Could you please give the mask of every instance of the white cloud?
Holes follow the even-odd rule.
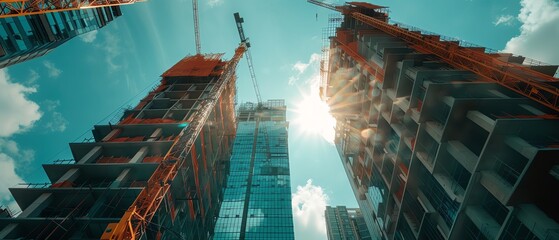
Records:
[[[120,40],[118,36],[108,31],[105,31],[103,35],[104,35],[104,41],[100,47],[105,53],[105,60],[109,68],[109,71],[113,72],[123,67],[121,64],[117,63],[116,58],[121,55],[122,52],[121,47]]]
[[[61,113],[57,112],[52,112],[52,115],[50,121],[46,123],[45,128],[51,131],[56,132],[61,132],[65,131],[66,127],[67,127],[68,121],[63,117]]]
[[[496,26],[497,26],[501,24],[509,26],[513,24],[514,18],[514,16],[510,15],[501,15],[492,23]]]
[[[320,54],[314,53],[310,57],[308,62],[306,63],[299,61],[292,65],[292,70],[295,71],[295,74],[289,77],[288,84],[291,85],[295,85],[302,79],[307,79],[302,83],[307,84],[314,85],[315,83],[318,84],[320,80],[320,62],[321,58]],[[318,87],[317,90],[318,92]]]
[[[46,113],[44,118],[42,119],[47,122],[43,124],[41,124],[46,130],[54,132],[64,132],[68,124],[68,122],[63,116],[60,112],[57,111],[57,109],[60,105],[60,101],[56,100],[57,101],[49,100],[45,100],[42,105],[43,105],[46,110]]]
[[[30,149],[26,149],[24,150],[20,149],[15,141],[4,138],[0,138],[0,153],[13,157],[17,159],[19,163],[25,163],[25,164],[30,162],[34,159],[35,155],[34,151]]]
[[[293,65],[293,69],[299,71],[299,73],[301,73],[305,72],[309,65],[310,66],[312,64],[319,63],[321,59],[321,57],[319,54],[315,53],[313,53],[310,57],[308,63],[303,63],[300,61]]]
[[[222,4],[223,4],[224,1],[222,0],[208,0],[207,2],[210,7],[213,7],[218,6]]]
[[[42,62],[44,63],[43,64],[46,69],[47,69],[49,77],[55,78],[59,77],[62,72],[59,68],[57,68],[53,62],[46,60]]]
[[[326,239],[326,226],[324,216],[324,212],[326,208],[328,197],[324,192],[323,188],[312,184],[312,180],[310,178],[304,186],[297,186],[297,192],[292,195],[292,210],[294,217],[295,239]]]
[[[91,43],[95,41],[97,37],[98,31],[99,30],[95,30],[88,32],[84,34],[79,35],[79,39],[84,42],[87,43]]]
[[[522,7],[518,16],[518,20],[522,23],[520,30],[520,35],[512,38],[507,43],[504,52],[509,52],[522,55],[552,64],[559,64],[559,49],[557,46],[557,39],[559,39],[559,3],[552,0],[521,0]]]
[[[6,70],[0,70],[0,137],[7,137],[24,130],[33,126],[33,123],[41,118],[42,114],[39,110],[39,106],[34,102],[28,99],[28,94],[37,92],[36,88],[24,86],[18,83],[12,83]]]
[[[16,165],[14,159],[4,153],[0,153],[0,201],[2,205],[9,205],[13,200],[9,191],[7,188],[12,187],[16,184],[24,182],[22,178],[15,172]]]
[[[17,212],[19,208],[12,198],[8,188],[25,181],[16,173],[16,168],[23,169],[30,162],[34,160],[34,151],[28,149],[23,150],[18,147],[17,143],[6,138],[33,126],[34,123],[41,118],[42,114],[39,110],[39,106],[35,102],[31,101],[27,98],[28,94],[36,92],[36,88],[24,86],[18,83],[12,83],[6,70],[0,70],[0,124],[0,154],[0,205],[7,205],[12,211]],[[29,82],[36,81],[35,77],[34,71],[31,71],[31,78]]]
[[[27,164],[34,160],[34,151],[28,149],[26,150],[22,150],[18,147],[17,143],[11,140],[3,138],[0,138],[0,205],[8,206],[13,213],[19,211],[19,207],[15,203],[8,188],[14,186],[19,183],[23,183],[24,181],[18,174],[16,171],[17,168],[23,168]]]
[[[36,71],[32,69],[30,69],[29,72],[29,77],[27,81],[26,82],[27,85],[35,85],[36,81],[40,78],[40,76],[37,71]]]

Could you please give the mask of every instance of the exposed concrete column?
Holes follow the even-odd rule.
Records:
[[[147,141],[156,141],[162,134],[162,128],[157,128],[149,137]]]
[[[105,203],[107,199],[107,192],[105,192],[99,197],[90,209],[87,215],[89,217],[94,217],[97,213],[103,206]],[[118,188],[123,187],[122,184],[126,182],[130,175],[130,169],[124,169],[120,174],[113,182],[109,187],[110,188]]]
[[[74,168],[67,171],[67,172],[56,181],[56,183],[60,183],[65,181],[69,181],[73,182],[74,181],[79,177],[79,170],[78,168]]]
[[[144,146],[137,152],[129,162],[130,163],[140,163],[147,154],[148,154],[149,150],[147,146]]]
[[[40,214],[53,200],[52,193],[43,193],[24,210],[22,212],[17,218],[21,218],[34,217]],[[10,234],[17,230],[18,224],[16,223],[12,223],[3,228],[0,232],[0,239],[4,239],[9,238]]]
[[[130,173],[130,169],[124,169],[120,174],[113,182],[110,186],[110,188],[115,188],[122,187],[122,185],[129,177]]]
[[[491,132],[495,124],[495,121],[488,117],[484,114],[478,111],[468,111],[467,115],[467,119],[468,118],[478,125],[484,129],[489,132]]]
[[[114,137],[121,132],[121,129],[113,129],[110,133],[105,136],[101,141],[104,142],[108,141]]]
[[[102,147],[100,146],[95,146],[94,148],[90,150],[87,154],[78,161],[78,165],[79,164],[91,163],[94,160],[101,155],[102,151]]]

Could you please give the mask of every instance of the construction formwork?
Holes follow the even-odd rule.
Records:
[[[83,143],[70,143],[73,159],[42,165],[51,183],[35,184],[10,189],[17,203],[23,211],[16,218],[0,217],[0,239],[104,239],[106,234],[113,234],[116,238],[150,239],[202,239],[211,234],[223,195],[223,187],[226,181],[227,167],[236,130],[234,107],[235,91],[235,76],[233,71],[237,60],[231,67],[229,62],[221,60],[222,54],[187,56],[163,74],[159,85],[155,88],[136,106],[125,111],[120,121],[116,124],[94,126],[92,131],[95,141]],[[122,221],[141,226],[125,237],[120,233],[115,234],[117,224]],[[140,209],[147,202],[153,211]],[[141,215],[144,222],[140,223],[133,218]],[[176,171],[165,171],[170,166],[174,167]],[[182,140],[186,137],[192,137],[191,142]],[[156,196],[152,193],[154,189],[159,189]]]
[[[557,89],[557,79],[552,78],[558,66],[533,65],[523,57],[500,53],[402,25],[377,24],[385,28],[377,28],[368,23],[371,18],[387,22],[387,15],[375,7],[365,7],[351,3],[354,12],[346,14],[331,43],[328,79],[323,95],[337,121],[335,143],[361,210],[373,239],[559,239],[559,212],[556,205],[559,200],[559,114],[551,104],[542,104],[537,91],[527,95],[510,87],[512,83],[488,81],[487,77],[460,67],[450,59],[443,59],[422,47],[420,42],[411,45],[409,39],[400,36],[422,34],[424,41],[438,41],[461,52],[479,52],[494,61],[480,64],[498,65],[512,74],[522,73],[528,79],[543,79],[540,84]]]

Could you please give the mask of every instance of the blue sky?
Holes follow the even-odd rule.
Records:
[[[67,143],[89,137],[89,130],[94,123],[106,123],[111,114],[128,105],[134,105],[159,78],[160,74],[181,58],[195,52],[191,5],[191,0],[152,0],[123,7],[123,16],[98,31],[72,40],[43,57],[1,70],[0,77],[0,187],[0,201],[7,205],[12,200],[6,189],[21,182],[47,182],[46,177],[39,164],[70,156]],[[209,0],[199,2],[202,51],[206,53],[226,52],[225,58],[230,58],[239,40],[233,16],[238,11],[245,20],[245,32],[252,43],[251,49],[256,73],[263,99],[284,98],[289,106],[288,118],[291,122],[289,134],[292,190],[294,194],[294,212],[297,237],[303,239],[326,239],[322,217],[324,205],[345,205],[356,208],[356,203],[334,146],[319,134],[306,131],[309,127],[297,120],[300,114],[296,111],[304,100],[316,98],[316,84],[322,41],[322,29],[327,25],[327,16],[333,12],[302,1],[268,0]],[[391,7],[391,19],[496,49],[504,49],[547,62],[559,64],[559,49],[554,41],[559,40],[559,8],[556,0],[491,0],[458,0],[454,1],[432,0],[379,0],[372,3]],[[238,102],[256,100],[244,59],[238,66]]]

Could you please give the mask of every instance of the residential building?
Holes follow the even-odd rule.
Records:
[[[325,217],[327,229],[328,240],[370,240],[371,238],[363,216],[361,212],[358,208],[347,208],[344,206],[339,206],[335,207],[327,206],[325,212]]]
[[[286,119],[286,108],[284,100],[270,100],[262,104],[243,103],[238,109],[237,118],[238,126],[229,168],[229,174],[222,205],[217,222],[213,239],[294,239],[293,220],[291,205],[291,196],[288,148],[288,123]]]
[[[116,18],[123,15],[119,6],[113,6],[111,7],[104,7],[70,11],[64,11],[49,13],[6,18],[0,18],[0,68],[2,68],[42,56],[48,53],[69,40],[77,36],[100,29]]]
[[[337,121],[335,143],[370,233],[373,239],[559,239],[559,164],[559,120],[556,101],[546,101],[558,92],[555,75],[558,66],[536,64],[523,57],[494,51],[399,23],[389,22],[386,8],[365,3],[350,2],[342,8],[330,8],[344,13],[343,21],[331,40],[327,82],[323,83],[321,91]],[[551,89],[549,94],[540,89]],[[508,77],[497,78],[501,73]]]
[[[9,189],[22,211],[16,218],[0,217],[0,239],[111,239],[115,236],[123,237],[117,239],[204,239],[211,235],[220,205],[227,173],[225,167],[229,159],[236,128],[234,110],[235,93],[235,68],[242,54],[238,51],[230,62],[221,60],[222,54],[192,56],[184,58],[164,73],[159,84],[133,108],[125,110],[121,120],[105,125],[93,126],[91,141],[69,143],[73,158],[42,165],[50,182],[25,185]]]

